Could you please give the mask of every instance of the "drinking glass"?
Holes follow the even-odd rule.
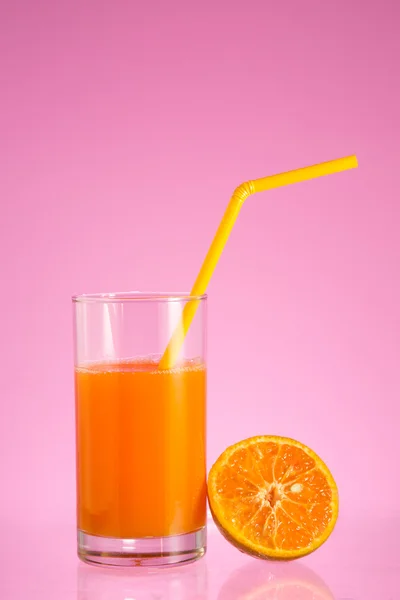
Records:
[[[206,551],[206,295],[196,297],[188,294],[132,293],[89,294],[73,296],[75,367],[76,446],[78,554],[84,562],[121,566],[164,566],[196,560]],[[160,359],[174,331],[180,326],[184,307],[189,303],[196,303],[197,310],[183,344],[179,358],[171,368],[159,369]]]

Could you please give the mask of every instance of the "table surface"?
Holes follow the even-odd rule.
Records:
[[[0,598],[6,600],[56,600],[240,600],[395,600],[400,598],[400,560],[398,546],[400,527],[400,513],[382,515],[366,515],[355,518],[348,516],[341,517],[331,537],[324,546],[312,555],[297,561],[279,563],[254,559],[241,553],[223,539],[211,521],[208,528],[208,550],[204,558],[190,565],[165,569],[108,569],[85,565],[76,558],[74,524],[45,523],[28,526],[13,523],[3,526],[0,574]]]

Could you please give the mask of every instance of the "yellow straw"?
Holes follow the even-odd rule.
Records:
[[[357,157],[354,155],[307,167],[242,183],[235,191],[230,201],[198,275],[191,292],[191,296],[200,296],[204,294],[233,227],[244,202],[251,194],[308,180],[358,167]],[[175,330],[163,355],[159,365],[161,369],[168,369],[173,367],[177,360],[186,335],[197,310],[200,300],[195,300],[186,303],[182,314],[182,318]]]

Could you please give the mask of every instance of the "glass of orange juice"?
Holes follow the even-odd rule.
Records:
[[[73,297],[74,319],[78,554],[84,562],[121,566],[164,566],[196,560],[206,552],[206,296],[192,296],[188,294],[146,294],[129,293],[80,295]],[[197,311],[185,340],[179,360],[171,369],[159,369],[159,361],[173,333],[181,322],[183,308],[188,303],[197,303]]]

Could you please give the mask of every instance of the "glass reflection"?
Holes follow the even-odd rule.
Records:
[[[324,581],[312,570],[299,563],[272,563],[254,559],[250,564],[235,570],[223,585],[218,596],[218,600],[335,600],[334,596]]]
[[[190,565],[168,569],[138,569],[120,570],[95,567],[79,564],[77,568],[77,600],[204,600],[207,596],[207,565],[205,560],[201,560]]]

